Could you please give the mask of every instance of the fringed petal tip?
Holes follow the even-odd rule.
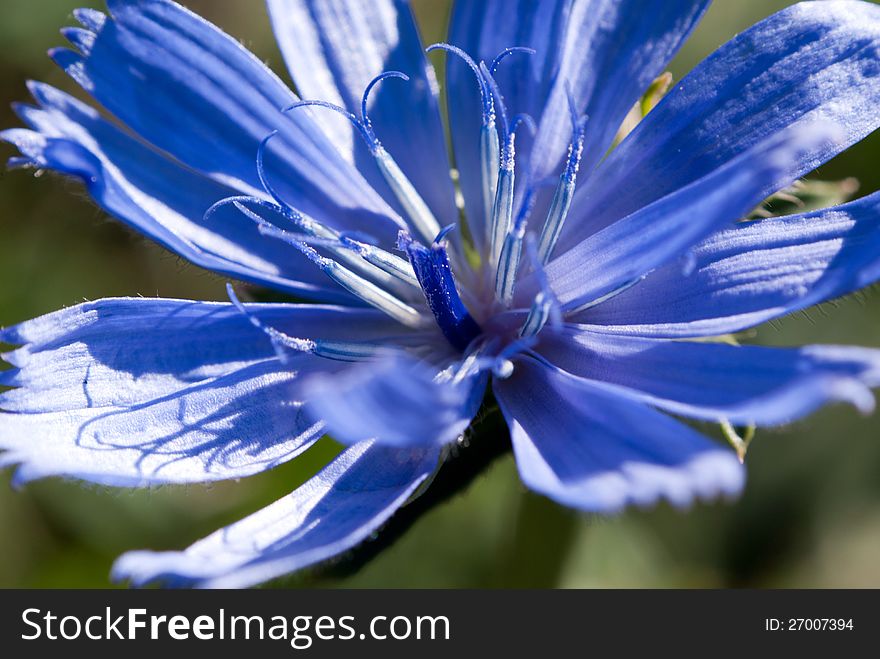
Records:
[[[553,489],[527,482],[528,486],[558,502],[583,512],[611,516],[623,513],[630,507],[645,509],[654,507],[663,502],[683,511],[691,509],[698,502],[706,503],[718,500],[732,501],[740,496],[746,481],[746,470],[733,451],[722,448],[700,454],[687,462],[671,466],[645,462],[623,463],[617,470],[597,475],[578,483],[567,483],[561,489]]]
[[[678,465],[674,473],[659,465],[641,464],[623,468],[623,474],[628,482],[610,486],[608,498],[597,502],[595,506],[587,505],[581,500],[574,500],[571,505],[584,511],[607,515],[620,514],[631,506],[643,509],[652,508],[664,501],[677,509],[684,511],[693,508],[696,503],[737,499],[745,485],[745,469],[732,451],[722,449],[715,453],[702,455],[683,465]]]
[[[85,28],[94,32],[99,32],[103,27],[107,18],[106,14],[98,10],[91,8],[77,8],[72,12],[75,19]]]
[[[828,383],[828,398],[838,402],[851,404],[858,412],[864,416],[870,416],[875,411],[876,405],[875,396],[869,387],[862,381],[851,378],[837,378]]]
[[[606,514],[618,513],[628,505],[647,506],[666,500],[676,507],[685,508],[697,500],[735,496],[741,491],[745,480],[744,468],[733,451],[723,448],[686,425],[653,409],[619,388],[573,376],[545,363],[525,358],[519,362],[512,379],[494,382],[496,398],[509,425],[517,465],[524,483],[530,488],[563,504],[583,511]]]
[[[20,468],[14,468],[21,464],[21,458],[13,452],[5,450],[0,445],[0,472],[14,467],[10,480],[10,486],[15,490],[21,490],[28,481],[34,479],[27,479],[26,474],[22,476]]]
[[[137,550],[127,552],[118,557],[111,568],[110,580],[115,583],[126,583],[135,588],[141,588],[155,582],[160,582],[165,587],[169,588],[194,586],[198,583],[200,571],[204,569],[204,561],[194,557],[190,557],[180,551],[156,552],[145,550]]]
[[[724,419],[735,424],[763,427],[783,425],[802,418],[831,402],[850,403],[863,413],[870,413],[875,405],[870,387],[880,385],[880,350],[845,346],[816,345],[797,348],[781,348],[752,345],[737,346],[714,342],[689,342],[629,336],[605,332],[598,326],[570,325],[559,333],[544,337],[539,350],[542,356],[570,374],[622,387],[648,404],[680,416],[712,422]]]
[[[23,128],[12,128],[0,131],[0,140],[10,144],[16,147],[24,158],[36,166],[45,166],[45,161],[41,157],[47,141],[46,137],[34,131]],[[17,103],[13,108],[19,113],[23,106]]]
[[[309,355],[294,356],[288,364],[281,364],[269,339],[231,304],[122,297],[81,304],[2,330],[2,340],[24,345],[4,356],[15,367],[1,372],[0,383],[15,387],[0,393],[0,447],[4,466],[20,465],[15,476],[16,484],[52,475],[75,478],[107,486],[143,487],[155,484],[203,482],[242,477],[265,471],[299,455],[323,434],[322,425],[305,415],[298,390],[299,378],[314,371],[340,368],[339,363]],[[397,325],[372,311],[314,305],[254,304],[247,309],[263,322],[332,338],[342,335],[362,342],[389,334]]]
[[[734,452],[726,448],[717,448],[698,455],[683,466],[690,484],[688,488],[672,490],[667,496],[670,503],[678,508],[688,508],[698,501],[709,501],[717,499],[735,500],[741,494],[746,482],[746,470]],[[643,503],[637,501],[641,505],[651,505],[656,502],[650,498]]]
[[[97,36],[94,31],[76,27],[63,27],[60,31],[63,36],[83,55],[88,56],[95,42]]]

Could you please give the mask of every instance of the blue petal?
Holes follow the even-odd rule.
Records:
[[[126,407],[85,407],[55,412],[0,414],[0,443],[4,464],[19,464],[13,482],[18,485],[47,476],[65,476],[109,486],[138,487],[167,483],[186,483],[238,478],[258,473],[296,457],[323,434],[322,425],[307,420],[295,395],[298,367],[308,370],[326,367],[325,360],[300,358],[298,366],[285,365],[274,359],[247,366],[216,378],[202,381],[153,400]]]
[[[587,511],[616,512],[628,504],[649,505],[663,498],[678,506],[688,505],[694,499],[737,494],[744,484],[744,472],[733,452],[714,443],[688,427],[607,386],[570,376],[559,370],[529,359],[518,362],[511,379],[494,382],[495,394],[510,428],[515,456],[520,475],[527,486],[561,503]]]
[[[559,171],[571,138],[567,90],[571,91],[578,109],[589,117],[581,166],[584,171],[591,171],[606,153],[628,111],[655,78],[660,75],[684,42],[710,4],[711,0],[685,0],[680,2],[632,0],[582,0],[572,5],[560,52],[554,81],[542,113],[530,163],[537,180]]]
[[[289,495],[258,512],[197,542],[182,552],[132,551],[119,558],[113,569],[114,579],[130,579],[135,586],[158,580],[173,585],[192,585],[211,588],[246,587],[266,581],[337,556],[365,540],[385,523],[407,500],[438,466],[439,448],[397,449],[363,443],[347,449],[320,473]]]
[[[782,178],[768,179],[762,191],[766,196],[802,176],[880,127],[880,81],[880,6],[853,0],[831,0],[824,2],[803,2],[781,11],[734,38],[708,58],[680,82],[578,190],[559,247],[562,251],[586,236],[710,172],[775,133],[819,118],[840,124],[845,132],[840,143],[819,145],[803,153]]]
[[[351,2],[344,0],[267,0],[275,33],[298,92],[303,98],[329,101],[360,115],[362,94],[370,81],[384,71],[395,70],[409,75],[409,81],[391,80],[373,90],[368,107],[369,117],[380,140],[428,204],[442,226],[458,220],[445,137],[438,106],[437,82],[432,68],[428,65],[409,4],[403,0],[376,0],[369,2]],[[325,113],[316,118],[340,151],[350,156],[373,186],[382,191],[387,202],[396,207],[397,201],[375,164],[373,157],[348,121],[331,113]]]
[[[654,272],[638,285],[603,304],[575,316],[574,321],[604,326],[607,331],[658,337],[689,337],[718,335],[737,331],[854,291],[880,280],[880,192],[843,205],[808,213],[739,224],[710,238],[692,250],[685,262],[675,261]]]
[[[14,369],[0,372],[0,385],[17,387],[0,394],[0,408],[10,412],[32,413],[109,406],[127,406],[151,400],[200,381],[205,381],[277,356],[269,339],[230,304],[158,299],[122,298],[85,303],[1,330],[0,341],[23,346],[2,356]],[[265,324],[294,336],[332,340],[381,341],[390,345],[404,341],[409,332],[383,314],[373,310],[313,305],[259,304],[247,306],[248,311]]]
[[[832,401],[850,402],[866,413],[872,410],[875,401],[868,387],[880,385],[880,350],[834,346],[812,346],[790,349],[674,341],[628,337],[591,331],[585,327],[567,326],[560,334],[546,333],[537,351],[555,365],[577,376],[627,387],[647,402],[677,414],[713,421],[724,419],[740,424],[774,425],[791,422]]]
[[[2,372],[0,384],[18,387],[0,395],[0,446],[4,464],[21,463],[16,482],[52,475],[65,475],[109,485],[136,486],[167,482],[187,482],[234,478],[262,471],[297,455],[321,435],[321,424],[310,421],[304,413],[299,389],[300,375],[339,368],[340,364],[308,355],[292,356],[282,365],[267,337],[231,305],[170,300],[112,299],[81,305],[2,330],[0,342],[26,344],[3,357],[16,368]],[[249,310],[264,322],[294,334],[356,340],[392,338],[398,328],[374,311],[278,304],[249,306]]]
[[[103,25],[106,19],[106,15],[101,11],[89,8],[78,8],[72,12],[77,21],[85,28],[94,32],[99,31]]]
[[[190,261],[211,270],[312,298],[341,301],[351,299],[336,287],[304,257],[289,247],[260,235],[256,225],[229,206],[205,221],[205,210],[221,199],[237,194],[235,190],[183,167],[127,135],[100,117],[97,111],[56,89],[40,83],[31,83],[30,88],[40,107],[18,106],[17,111],[33,130],[11,129],[0,133],[1,138],[16,145],[34,166],[75,176],[84,182],[94,200],[112,215]]]
[[[565,156],[571,135],[565,86],[571,88],[578,110],[591,116],[584,149],[583,169],[588,172],[602,158],[628,110],[674,55],[709,4],[708,0],[673,2],[634,0],[551,0],[544,2],[497,0],[460,0],[454,5],[449,42],[488,62],[506,47],[523,46],[534,48],[535,56],[513,55],[498,68],[497,80],[512,113],[528,113],[540,124],[530,160],[535,182],[558,171]],[[454,146],[469,218],[482,216],[481,173],[477,144],[480,123],[479,100],[472,73],[461,63],[451,58],[448,65],[449,111]]]
[[[267,168],[276,188],[298,209],[334,226],[385,231],[390,242],[396,237],[396,223],[403,224],[325,136],[309,112],[281,112],[298,99],[269,69],[236,41],[196,15],[170,0],[109,0],[110,17],[102,23],[88,54],[64,49],[52,50],[51,57],[100,103],[145,140],[192,168],[246,193],[261,190],[254,161],[260,142],[274,130],[280,131],[267,148]]]
[[[549,0],[543,3],[496,0],[458,0],[454,3],[449,32],[449,42],[471,54],[479,61],[491,62],[503,49],[515,46],[532,47],[537,53],[533,56],[519,54],[511,56],[501,66],[495,76],[513,113],[525,113],[539,119],[549,90],[554,65],[558,55],[558,45],[566,23],[568,0]],[[485,217],[481,155],[479,144],[482,119],[482,108],[478,86],[471,69],[457,58],[449,56],[446,61],[447,105],[451,135],[460,187],[464,199],[468,225],[479,250],[484,251],[484,229],[489,219]]]
[[[441,445],[456,440],[466,429],[481,403],[486,382],[485,374],[475,373],[458,382],[437,379],[437,369],[396,352],[377,363],[367,363],[355,366],[344,373],[314,376],[305,383],[304,394],[313,417],[325,421],[327,433],[343,443],[353,443],[373,439],[380,443],[392,446]]]
[[[90,52],[94,44],[96,37],[96,33],[90,29],[86,29],[73,27],[66,27],[61,29],[62,34],[77,50],[86,55]]]
[[[788,172],[805,152],[834,138],[834,131],[824,124],[817,124],[773,137],[755,146],[720,168],[604,229],[588,238],[549,263],[546,272],[550,284],[564,308],[571,309],[600,299],[630,284],[753,209],[763,198],[763,189],[767,178],[779,179],[780,173]],[[524,296],[531,293],[531,288],[524,288]]]

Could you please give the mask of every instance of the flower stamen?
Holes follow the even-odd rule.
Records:
[[[545,264],[549,261],[558,239],[571,206],[576,184],[577,175],[583,150],[587,117],[578,115],[572,95],[569,90],[568,99],[572,128],[572,137],[569,148],[567,161],[556,190],[539,240],[538,255],[541,263]]]
[[[520,263],[524,236],[528,219],[534,206],[536,189],[530,185],[526,190],[515,222],[505,238],[501,251],[495,281],[495,289],[496,297],[505,307],[509,307],[512,302],[516,278]]]
[[[367,145],[381,173],[406,214],[411,228],[428,243],[440,230],[440,226],[427,204],[393,158],[384,148],[375,133],[367,112],[367,106],[370,93],[378,83],[391,77],[409,81],[410,77],[399,71],[387,71],[375,77],[367,86],[362,97],[360,118],[342,107],[324,101],[310,100],[299,101],[286,108],[284,112],[303,107],[315,106],[327,108],[343,115],[358,129]]]
[[[407,326],[416,328],[425,327],[425,319],[420,312],[377,285],[351,271],[332,259],[320,255],[314,248],[303,241],[296,239],[292,234],[286,237],[287,242],[295,247],[334,281],[342,287],[368,304],[378,309]]]
[[[410,263],[399,257],[373,245],[357,240],[353,237],[340,233],[339,240],[340,245],[356,253],[367,262],[402,281],[416,288],[421,288]]]
[[[536,336],[549,321],[553,327],[559,327],[562,323],[562,317],[561,306],[552,290],[537,251],[534,235],[530,233],[526,236],[525,241],[526,252],[530,261],[539,287],[539,291],[534,300],[527,317],[520,331],[520,336],[525,339]]]
[[[413,292],[419,286],[407,262],[389,253],[336,231],[289,206],[283,206],[255,197],[242,195],[230,197],[216,202],[206,212],[203,218],[208,219],[222,207],[232,205],[246,217],[255,223],[261,235],[281,240],[290,244],[294,240],[326,248],[334,256],[373,281],[402,295]],[[251,204],[282,216],[304,233],[294,233],[280,228],[246,205]],[[407,267],[410,271],[410,276],[406,276]],[[366,235],[360,237],[365,240],[369,239]]]
[[[261,141],[257,151],[256,162],[258,177],[266,193],[273,199],[274,203],[257,197],[243,195],[226,198],[212,205],[203,216],[207,219],[224,205],[232,204],[247,217],[255,222],[263,235],[285,240],[290,232],[285,232],[246,206],[250,203],[277,213],[292,223],[309,237],[326,240],[323,246],[328,248],[334,256],[381,285],[404,295],[419,286],[408,262],[363,241],[373,241],[371,236],[361,235],[362,240],[356,240],[353,235],[345,236],[340,232],[325,225],[287,204],[269,181],[265,166],[265,151],[269,142],[278,132],[273,131]]]
[[[490,264],[497,268],[503,241],[511,228],[514,202],[515,167],[515,145],[516,129],[521,125],[525,125],[532,131],[536,130],[534,122],[528,115],[517,115],[512,123],[508,122],[507,113],[503,97],[497,84],[485,63],[481,63],[480,68],[496,100],[504,139],[504,144],[500,154],[498,166],[498,179],[488,236]]]
[[[497,130],[494,97],[478,64],[463,50],[446,43],[438,43],[430,46],[425,51],[429,53],[438,49],[460,57],[473,72],[479,88],[481,104],[481,118],[480,141],[482,192],[484,211],[484,227],[469,226],[473,235],[478,232],[486,233],[492,214],[498,180],[498,164],[500,157],[500,143]]]
[[[302,244],[324,248],[335,258],[358,271],[383,288],[404,297],[410,297],[419,290],[419,286],[407,262],[385,251],[341,234],[334,237],[327,237],[290,232],[263,220],[257,224],[261,235],[281,240],[295,247]],[[408,268],[410,272],[410,278],[406,273]]]
[[[447,43],[437,43],[427,47],[426,52],[441,50],[459,57],[473,72],[479,88],[482,112],[481,117],[480,144],[483,209],[484,226],[479,227],[469,224],[472,235],[485,235],[486,244],[492,245],[494,224],[493,220],[498,192],[500,173],[499,163],[502,159],[502,151],[496,123],[496,95],[501,113],[503,135],[508,138],[510,132],[507,125],[506,110],[495,85],[493,77],[500,63],[509,56],[516,53],[535,54],[535,49],[519,46],[506,48],[494,58],[488,68],[484,62],[478,63],[463,50]],[[493,250],[495,258],[494,264],[498,256],[497,250]],[[503,198],[508,199],[508,191],[505,190]]]
[[[537,51],[534,48],[519,46],[505,48],[494,58],[489,67],[490,73],[494,76],[500,63],[509,56],[513,54],[520,53],[531,55],[535,55]]]

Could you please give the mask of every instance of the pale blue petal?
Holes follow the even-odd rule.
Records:
[[[880,127],[880,8],[876,4],[854,0],[829,0],[820,2],[802,2],[773,15],[729,41],[680,82],[579,189],[558,248],[563,251],[590,234],[717,169],[756,144],[781,131],[819,119],[841,124],[844,138],[835,143],[814,144],[780,177],[767,179],[761,192],[766,196],[801,177]]]
[[[738,224],[711,237],[696,247],[685,257],[657,270],[636,286],[614,298],[573,318],[579,322],[600,325],[607,331],[649,336],[672,337],[713,336],[737,331],[858,290],[880,280],[880,194],[876,193],[844,205],[808,213]]]
[[[484,373],[474,373],[457,382],[437,379],[438,369],[401,353],[395,353],[375,362],[360,364],[343,373],[314,376],[307,381],[304,392],[314,418],[324,420],[329,435],[346,444],[374,439],[379,443],[400,447],[423,445],[441,445],[456,440],[466,429],[481,403],[487,378]]]
[[[688,506],[694,499],[737,494],[744,484],[744,471],[733,452],[714,443],[687,426],[608,386],[578,378],[530,359],[517,362],[515,374],[509,380],[495,381],[494,391],[510,428],[517,465],[524,483],[530,488],[563,504],[587,511],[612,513],[630,504],[645,506],[664,498],[676,506]]]
[[[713,421],[725,419],[738,424],[776,425],[795,421],[830,401],[850,402],[867,414],[874,408],[874,398],[869,388],[880,385],[880,350],[838,346],[810,346],[791,349],[637,338],[592,331],[585,327],[568,326],[558,334],[546,332],[537,351],[555,365],[577,376],[627,387],[647,402],[677,414]]]
[[[113,299],[78,305],[1,331],[0,341],[25,345],[3,356],[15,368],[2,372],[0,384],[16,387],[0,395],[0,444],[4,464],[20,464],[14,480],[19,483],[51,475],[74,477],[107,485],[130,486],[236,478],[259,472],[296,456],[322,434],[322,425],[305,415],[300,387],[301,375],[340,368],[343,363],[295,353],[281,361],[267,336],[231,305],[171,300]],[[265,323],[296,335],[361,341],[396,341],[402,330],[376,311],[278,304],[249,306],[248,311]]]
[[[363,443],[348,448],[322,471],[291,494],[256,513],[199,541],[184,551],[176,552],[134,551],[121,556],[113,568],[114,579],[128,579],[136,586],[157,580],[170,585],[216,588],[248,587],[335,557],[359,544],[380,528],[438,467],[439,448],[399,449]]]
[[[0,133],[0,138],[14,144],[33,166],[74,176],[83,182],[94,200],[108,213],[197,265],[225,274],[308,297],[334,301],[351,299],[294,248],[260,235],[256,225],[231,206],[222,209],[206,221],[205,212],[216,202],[239,192],[184,167],[127,135],[100,117],[98,112],[63,92],[42,83],[31,83],[30,88],[40,107],[20,105],[15,108],[32,130],[10,129]]]
[[[192,12],[169,0],[108,0],[109,17],[102,22],[88,54],[57,48],[50,55],[94,98],[142,138],[192,168],[246,193],[262,191],[255,164],[259,143],[274,130],[280,131],[267,148],[266,167],[276,189],[295,207],[331,225],[386,231],[391,241],[396,235],[395,222],[403,223],[333,145],[309,112],[282,112],[298,99],[269,69],[238,42]]]
[[[728,226],[754,208],[763,198],[763,189],[767,179],[787,175],[805,152],[816,144],[834,140],[835,131],[824,125],[815,125],[777,135],[753,147],[722,167],[600,231],[550,262],[546,269],[549,283],[565,309],[571,309],[600,299],[630,284],[679,255],[711,234]],[[523,289],[526,297],[532,292],[533,287]]]
[[[0,413],[0,445],[6,464],[18,463],[13,482],[19,484],[50,476],[64,476],[110,486],[140,487],[158,484],[202,482],[242,477],[264,471],[295,457],[322,435],[322,426],[306,417],[295,387],[300,371],[327,367],[326,360],[300,357],[294,364],[281,364],[276,358],[250,365],[216,378],[202,381],[153,400],[129,406],[82,407],[53,412],[23,413]]]
[[[268,0],[267,4],[276,36],[299,94],[304,98],[332,102],[359,116],[363,92],[374,77],[385,71],[396,70],[409,76],[409,81],[391,80],[382,83],[372,91],[368,108],[369,118],[383,146],[394,158],[443,226],[457,221],[458,213],[455,204],[445,137],[438,106],[438,86],[433,70],[428,64],[409,3],[403,0]],[[366,179],[396,208],[397,202],[378,170],[371,154],[349,121],[332,113],[320,111],[315,117],[339,150],[352,158]]]
[[[231,304],[161,299],[121,298],[84,303],[0,330],[0,341],[23,346],[2,356],[14,369],[0,372],[0,385],[16,387],[0,394],[0,408],[9,412],[35,413],[94,407],[133,405],[277,356],[269,339]],[[381,342],[390,345],[410,340],[413,333],[376,310],[315,305],[253,304],[246,307],[261,322],[293,336],[337,340]]]

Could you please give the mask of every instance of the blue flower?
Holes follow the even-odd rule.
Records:
[[[521,477],[528,487],[573,508],[606,513],[665,499],[676,505],[740,491],[744,478],[738,456],[672,416],[736,425],[778,425],[800,418],[829,401],[846,401],[870,411],[880,376],[880,351],[836,346],[777,349],[694,339],[726,335],[848,293],[880,279],[880,195],[822,210],[742,222],[757,205],[879,127],[880,7],[854,0],[800,3],[774,15],[728,42],[672,88],[618,145],[621,123],[683,43],[709,3],[634,0],[462,0],[455,4],[448,42],[427,49],[445,59],[452,155],[447,150],[436,79],[404,0],[268,0],[269,12],[299,97],[233,39],[170,0],[108,0],[109,14],[85,8],[74,13],[82,27],[63,30],[74,49],[54,49],[50,56],[127,130],[62,91],[38,82],[29,85],[36,104],[15,107],[26,126],[1,133],[21,151],[12,164],[56,171],[79,179],[102,209],[201,267],[314,302],[245,305],[230,286],[228,303],[132,298],[92,301],[4,329],[0,340],[21,346],[3,356],[14,368],[0,373],[0,465],[17,465],[15,483],[56,475],[127,487],[240,478],[292,460],[326,433],[348,446],[309,482],[263,510],[178,552],[124,554],[114,568],[116,578],[205,586],[249,586],[328,559],[358,545],[424,489],[452,455],[490,391],[506,420]]]

